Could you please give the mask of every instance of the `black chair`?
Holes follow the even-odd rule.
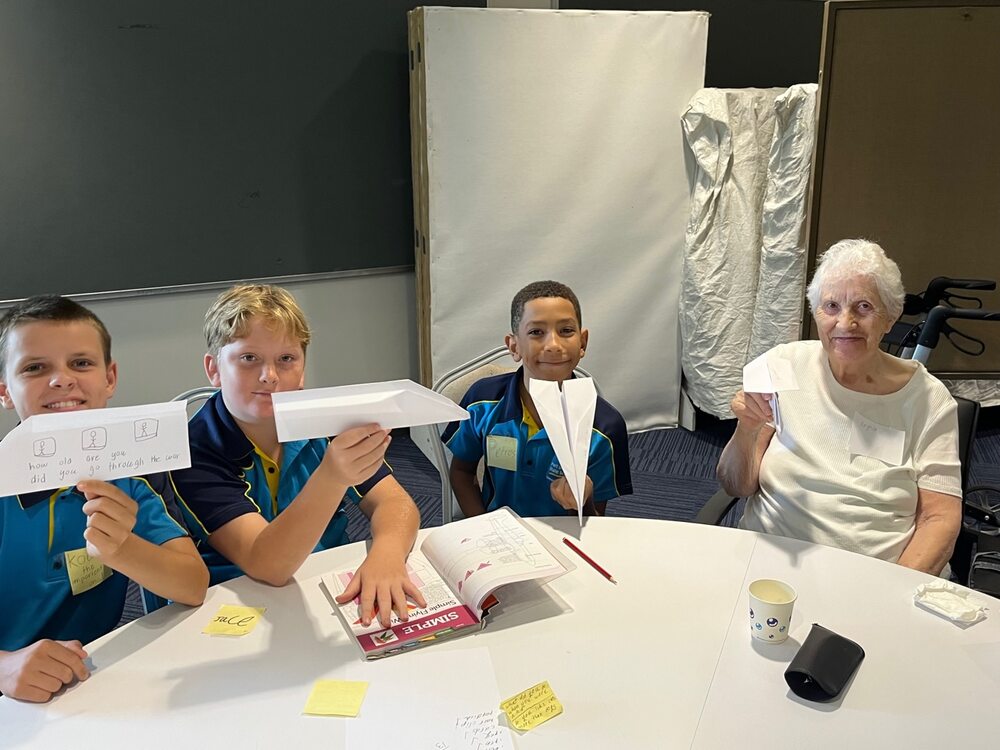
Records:
[[[969,468],[971,464],[971,451],[976,432],[980,407],[979,403],[965,398],[956,397],[959,441],[959,453],[963,494],[987,490],[991,488],[968,487]],[[952,571],[963,585],[968,581],[971,559],[976,547],[977,535],[976,530],[964,522],[951,561]],[[720,489],[716,494],[709,499],[696,516],[695,522],[711,525],[719,525],[740,499],[731,495]],[[981,519],[981,511],[976,515]]]

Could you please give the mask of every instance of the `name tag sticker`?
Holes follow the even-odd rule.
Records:
[[[876,423],[856,412],[853,418],[849,444],[849,452],[853,455],[862,455],[875,458],[895,467],[902,463],[905,443],[905,432]]]
[[[512,437],[488,435],[486,444],[487,452],[487,466],[512,471],[517,471],[517,439]]]
[[[64,552],[65,564],[70,582],[72,593],[75,596],[94,588],[112,575],[112,570],[108,567],[88,554],[85,547],[75,550]]]

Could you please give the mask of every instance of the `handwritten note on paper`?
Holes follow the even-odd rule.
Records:
[[[562,713],[563,708],[546,680],[502,702],[499,707],[507,714],[509,723],[516,729],[523,732],[529,731],[548,720]]]
[[[0,444],[0,463],[4,468],[0,481],[0,496],[71,486],[84,479],[108,480],[190,467],[186,408],[184,402],[167,402],[133,407],[111,408],[32,416],[10,431]]]
[[[852,427],[849,439],[849,452],[853,455],[862,455],[875,458],[893,466],[899,466],[903,461],[906,435],[904,431],[878,424],[868,419],[861,414],[856,412],[852,420]]]
[[[75,596],[94,588],[112,575],[112,570],[101,562],[90,556],[85,547],[78,549],[64,552],[66,570],[69,577],[72,594]]]
[[[251,607],[235,605],[223,605],[202,632],[206,634],[215,635],[244,636],[248,634],[256,627],[267,608],[261,607]]]
[[[359,713],[370,683],[361,681],[329,680],[316,680],[302,713],[314,715],[356,717]]]

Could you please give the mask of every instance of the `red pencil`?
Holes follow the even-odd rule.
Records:
[[[613,584],[617,585],[617,582],[610,573],[598,564],[574,544],[571,540],[563,536],[563,542],[565,544],[598,572]]]

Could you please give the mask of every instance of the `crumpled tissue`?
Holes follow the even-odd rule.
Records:
[[[973,596],[968,590],[946,581],[920,584],[914,592],[914,601],[916,605],[950,620],[959,625],[970,625],[986,618],[989,610],[985,602]]]

